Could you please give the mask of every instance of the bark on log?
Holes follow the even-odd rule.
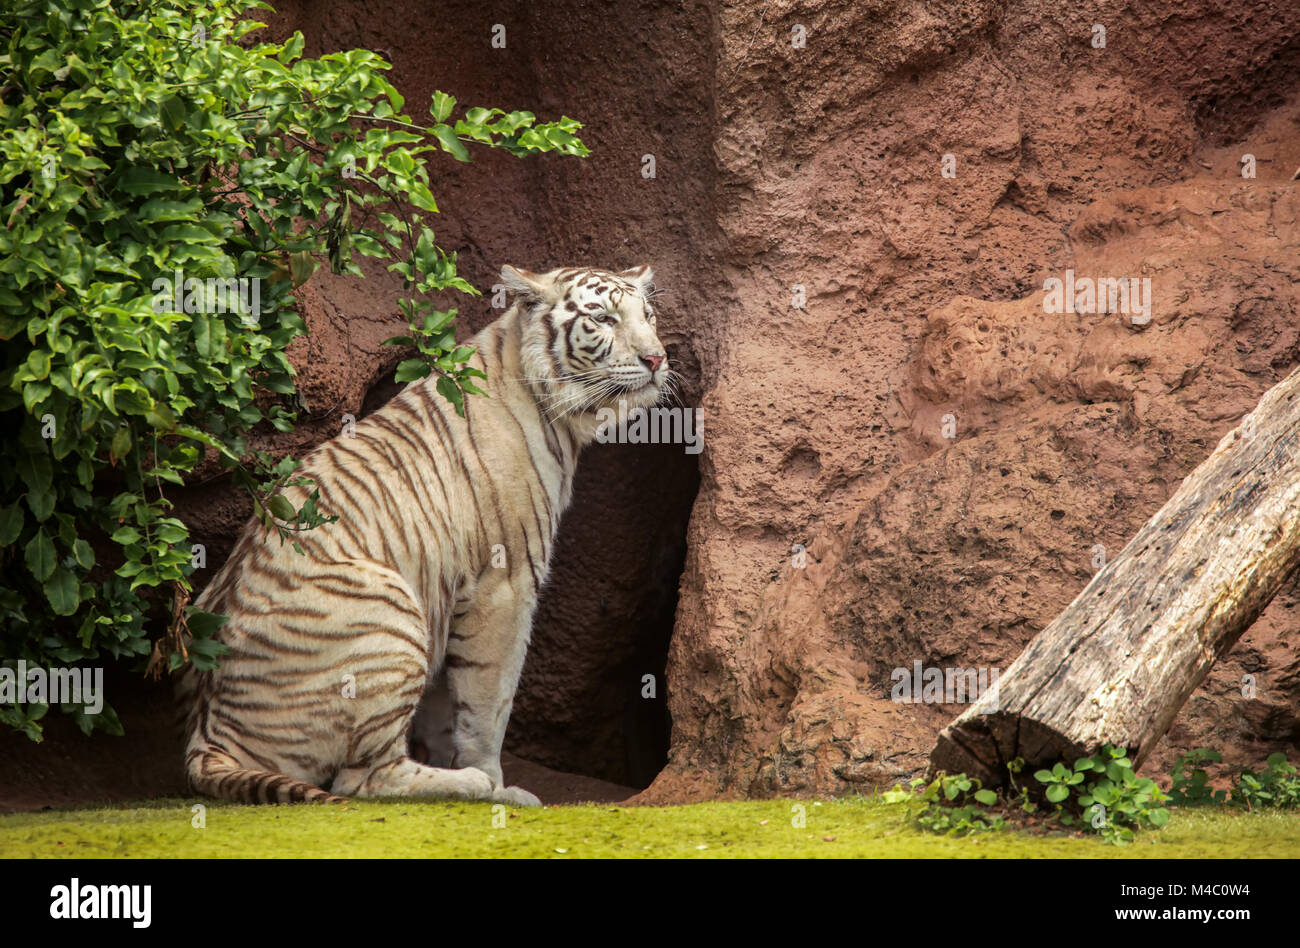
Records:
[[[1149,755],[1193,690],[1259,615],[1300,562],[1300,373],[1299,369],[1266,393],[1254,411],[1222,439],[1213,454],[1189,475],[1171,499],[1048,627],[1035,637],[990,690],[941,732],[931,756],[930,772],[966,772],[991,787],[1005,782],[1007,761],[1021,756],[1033,767],[1091,754],[1105,744],[1126,747],[1137,765]]]

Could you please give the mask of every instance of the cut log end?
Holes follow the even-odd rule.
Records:
[[[950,774],[964,773],[979,780],[982,786],[991,788],[1006,785],[1008,778],[1007,764],[1018,758],[1024,760],[1023,772],[1029,772],[1062,760],[1070,762],[1085,755],[1086,749],[1043,724],[1010,712],[1000,711],[960,718],[942,731],[931,754],[928,780],[942,772]]]

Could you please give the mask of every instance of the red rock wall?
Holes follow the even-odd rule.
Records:
[[[845,791],[907,778],[922,769],[935,735],[957,708],[890,701],[891,669],[923,665],[1001,667],[1088,582],[1095,543],[1115,553],[1264,391],[1300,362],[1296,289],[1297,64],[1300,9],[1288,5],[904,3],[738,4],[721,16],[717,130],[719,218],[729,249],[723,271],[735,300],[713,332],[724,357],[705,371],[704,417],[716,420],[705,454],[669,667],[674,735],[670,763],[644,799]],[[1154,763],[1167,764],[1173,750],[1210,743],[1254,764],[1270,749],[1295,747],[1300,664],[1285,638],[1300,617],[1300,596],[1292,585],[1187,704]],[[1126,316],[1047,316],[1041,307],[1043,280],[1073,267],[1081,275],[1151,277],[1155,299],[1150,325],[1138,328]],[[1258,178],[1241,178],[1241,154],[1257,155]],[[792,567],[791,545],[810,545],[807,568]],[[807,286],[807,309],[791,308],[791,285]],[[1241,697],[1244,673],[1258,677],[1256,698]],[[807,27],[807,49],[792,48],[794,25]],[[1106,48],[1092,47],[1093,23],[1106,26]],[[941,176],[943,154],[956,157],[956,178]],[[954,415],[956,440],[941,437],[941,419]]]

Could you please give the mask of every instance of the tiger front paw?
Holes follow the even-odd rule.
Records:
[[[492,794],[492,801],[516,807],[541,807],[541,802],[537,796],[518,786],[498,787]]]
[[[482,800],[493,799],[495,785],[491,777],[483,771],[474,767],[465,767],[449,771],[454,777],[456,786],[453,791],[454,796],[467,800]]]

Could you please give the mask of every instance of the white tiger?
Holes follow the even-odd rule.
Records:
[[[521,788],[503,786],[500,752],[560,517],[570,500],[578,453],[597,433],[596,412],[624,400],[629,408],[649,407],[659,399],[671,375],[651,304],[652,270],[646,266],[618,273],[595,269],[557,269],[541,275],[505,266],[500,276],[516,299],[505,314],[474,337],[471,365],[486,371],[485,396],[467,396],[464,419],[435,391],[433,378],[413,383],[381,409],[356,423],[353,436],[339,436],[310,452],[300,470],[319,488],[321,509],[339,520],[299,534],[301,555],[250,520],[228,560],[197,602],[201,608],[230,616],[217,638],[231,650],[212,673],[186,669],[177,688],[187,707],[186,773],[196,792],[243,801],[337,800],[342,796],[432,795],[536,805],[537,797]],[[306,488],[285,491],[296,506],[305,499]]]

